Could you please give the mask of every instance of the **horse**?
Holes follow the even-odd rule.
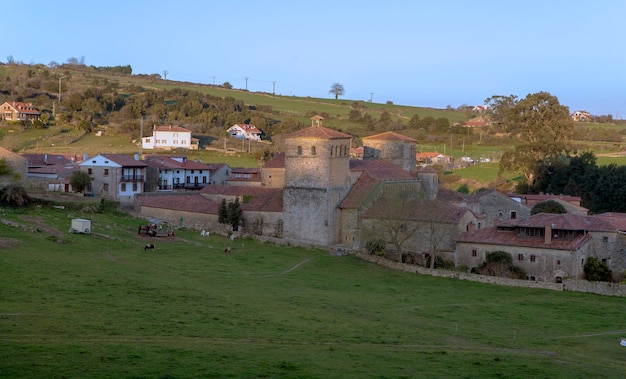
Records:
[[[151,243],[147,244],[146,244],[144,248],[144,251],[151,250],[155,251],[155,244]]]

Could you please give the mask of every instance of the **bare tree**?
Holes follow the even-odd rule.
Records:
[[[333,83],[329,92],[335,95],[335,99],[338,99],[339,96],[344,95],[345,91],[345,90],[342,84],[338,83]]]

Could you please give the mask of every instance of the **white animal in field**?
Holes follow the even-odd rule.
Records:
[[[206,237],[210,236],[210,231],[208,231],[203,229],[200,234],[201,234],[202,237]]]
[[[151,243],[147,244],[146,244],[144,248],[144,251],[150,250],[154,251],[155,249],[155,244]]]

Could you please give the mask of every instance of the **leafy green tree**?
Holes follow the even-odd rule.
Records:
[[[92,180],[89,174],[83,171],[74,171],[71,176],[70,181],[72,187],[75,192],[84,192],[87,187]]]
[[[229,202],[228,207],[228,216],[229,222],[232,227],[234,231],[237,231],[239,226],[242,219],[242,210],[241,210],[239,198],[238,197],[233,201]]]
[[[229,201],[227,204],[226,199],[222,199],[222,201],[218,210],[218,222],[222,224],[226,224],[230,226],[232,230],[237,231],[240,224],[243,216],[238,196],[234,201]]]
[[[503,251],[494,251],[487,254],[485,261],[478,267],[477,272],[482,275],[487,275],[491,276],[504,277],[516,279],[526,279],[526,273],[521,268],[512,265],[513,260],[511,254]]]
[[[418,114],[414,114],[408,122],[407,126],[412,129],[416,129],[420,127],[420,117]]]
[[[571,140],[575,133],[574,124],[570,117],[568,108],[560,104],[557,98],[546,92],[541,92],[530,94],[524,99],[516,103],[507,113],[504,119],[505,129],[515,142],[514,147],[503,154],[500,163],[499,173],[518,171],[522,173],[528,183],[533,183],[535,169],[538,163],[544,160],[553,159],[569,151],[571,147]]]
[[[228,209],[226,201],[226,199],[222,199],[222,201],[220,204],[218,211],[218,222],[221,224],[225,224],[229,223],[228,220]]]
[[[337,100],[339,96],[341,96],[345,94],[345,90],[343,85],[339,83],[333,83],[329,92],[330,93],[335,95],[335,99]]]
[[[538,203],[531,209],[531,215],[540,213],[563,214],[567,212],[564,206],[560,203],[556,201],[552,200],[542,202]]]
[[[603,262],[594,257],[589,257],[586,262],[583,269],[585,275],[585,279],[589,281],[603,281],[607,282],[611,280],[611,271],[606,263]]]

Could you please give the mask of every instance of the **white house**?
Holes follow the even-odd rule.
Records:
[[[153,128],[153,135],[150,137],[142,137],[141,141],[142,145],[142,148],[149,149],[172,149],[176,148],[195,149],[199,148],[197,139],[192,139],[191,134],[191,130],[178,126],[167,125],[165,126],[155,126]]]
[[[254,125],[248,124],[235,124],[227,130],[231,137],[242,139],[260,141],[262,132]]]
[[[122,204],[132,204],[135,195],[144,192],[145,177],[147,164],[139,159],[139,155],[131,156],[120,154],[99,154],[91,158],[86,158],[83,162],[79,163],[80,169],[88,173],[93,180],[88,186],[86,192],[120,202]]]

